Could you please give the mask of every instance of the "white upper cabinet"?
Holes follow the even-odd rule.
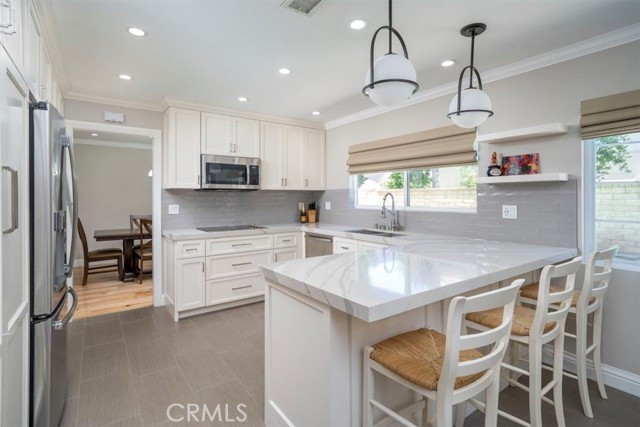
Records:
[[[200,188],[200,111],[169,107],[165,113],[165,117],[163,145],[163,188],[174,188],[195,189]]]
[[[0,3],[0,41],[5,48],[11,59],[18,68],[22,70],[23,64],[23,56],[22,51],[24,34],[23,27],[23,20],[25,7],[24,0],[5,0]]]
[[[42,42],[41,32],[37,17],[34,8],[30,7],[26,17],[25,34],[24,64],[25,77],[32,93],[39,99],[41,94],[40,87],[40,76],[41,74],[40,59],[42,48],[41,46]]]
[[[243,157],[259,157],[260,153],[260,125],[257,120],[247,119],[209,113],[202,113],[201,144],[201,153],[206,154],[233,155]]]
[[[52,96],[51,89],[51,82],[52,78],[51,74],[51,62],[45,47],[44,43],[40,43],[39,76],[38,80],[39,82],[39,91],[37,95],[38,99],[42,100],[46,100],[50,101]]]
[[[325,186],[325,131],[273,123],[263,122],[261,140],[261,189],[314,190],[323,190]]]

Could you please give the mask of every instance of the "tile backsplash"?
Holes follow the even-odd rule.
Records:
[[[399,221],[403,230],[408,231],[525,243],[567,247],[577,247],[577,180],[570,180],[566,182],[532,183],[512,185],[479,184],[477,190],[477,213],[460,213],[404,210],[399,212]],[[353,209],[349,189],[324,191],[318,200],[322,209],[326,201],[331,202],[332,207],[330,211],[320,210],[321,222],[367,227],[387,221],[380,219],[380,209]],[[504,204],[518,206],[518,218],[514,220],[510,219],[502,219],[501,209]]]
[[[304,191],[255,191],[249,192],[229,191],[162,190],[162,229],[176,229],[223,225],[246,224],[273,224],[290,223],[299,221],[298,201],[308,203],[317,200],[321,193]],[[168,215],[169,205],[179,205],[179,215]]]
[[[399,221],[403,230],[407,231],[566,247],[577,247],[577,180],[570,180],[566,182],[530,183],[511,185],[479,184],[477,191],[477,213],[460,213],[404,210],[399,212]],[[247,224],[277,224],[297,222],[299,218],[298,203],[317,201],[319,222],[372,228],[375,223],[385,222],[380,217],[380,209],[353,209],[349,189],[340,189],[321,192],[291,191],[264,191],[242,192],[176,190],[162,190],[162,229],[173,229],[220,225]],[[516,220],[502,219],[501,208],[505,204],[518,206],[518,216]],[[180,214],[168,215],[168,205],[180,205]],[[324,210],[324,202],[331,202],[332,210]]]

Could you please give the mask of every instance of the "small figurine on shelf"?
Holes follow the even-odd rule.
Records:
[[[491,161],[487,171],[487,176],[501,176],[502,172],[502,169],[497,159],[497,153],[493,151]]]

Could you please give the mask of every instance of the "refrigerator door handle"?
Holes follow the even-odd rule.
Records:
[[[18,194],[18,171],[10,167],[6,166],[2,166],[2,171],[10,173],[11,181],[11,186],[10,195],[11,193],[10,211],[11,225],[7,229],[3,229],[2,232],[4,234],[10,234],[18,228],[19,209]]]
[[[67,266],[65,266],[65,273],[67,277],[71,277],[73,272],[74,262],[76,247],[77,220],[78,218],[78,193],[76,172],[74,152],[73,150],[71,138],[69,135],[62,135],[62,143],[63,149],[66,148],[69,152],[70,168],[72,184],[72,201],[73,205],[72,210],[72,221],[71,244],[69,258],[69,262]]]
[[[62,320],[57,320],[53,322],[53,327],[55,330],[59,330],[63,329],[66,325],[72,318],[75,312],[77,305],[77,295],[73,287],[68,288],[68,293],[70,293],[73,299],[72,305],[68,312]]]

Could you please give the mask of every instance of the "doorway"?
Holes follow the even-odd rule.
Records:
[[[116,259],[105,261],[93,261],[88,265],[95,268],[105,264],[114,266],[106,271],[92,270],[83,286],[85,257],[82,243],[79,238],[72,284],[78,293],[78,305],[74,318],[90,317],[134,309],[152,305],[162,305],[161,280],[160,225],[160,131],[109,124],[73,121],[69,120],[67,124],[67,133],[73,137],[77,168],[79,199],[79,217],[82,221],[86,243],[88,251],[114,249],[110,254],[120,259],[125,274],[124,281],[115,267]],[[145,261],[145,269],[152,273],[144,276],[141,284],[135,274],[138,257],[133,255],[140,252],[133,248],[140,243],[137,222],[129,220],[131,216],[152,218],[152,261]],[[121,250],[122,256],[117,255]]]

